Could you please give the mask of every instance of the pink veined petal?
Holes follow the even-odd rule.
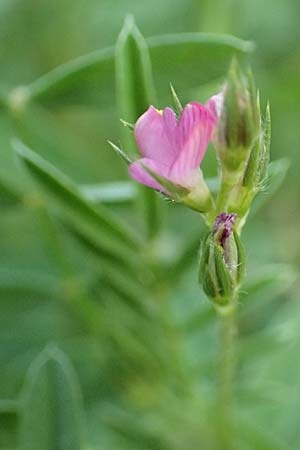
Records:
[[[143,165],[147,167],[159,175],[167,178],[169,169],[167,168],[169,167],[148,158],[144,158],[132,163],[129,167],[129,172],[132,178],[141,183],[162,192],[167,193],[166,189],[157,182],[143,167]]]
[[[198,103],[194,102],[189,104],[185,107],[178,124],[179,140],[181,148],[178,158],[175,161],[170,170],[170,178],[174,183],[178,183],[189,188],[193,182],[191,175],[199,166],[203,158],[212,134],[215,119],[206,107]]]
[[[223,104],[224,96],[224,91],[221,91],[221,92],[213,96],[207,101],[205,105],[206,107],[217,120],[220,116]]]
[[[170,108],[166,108],[163,113],[159,112],[151,105],[148,110],[139,118],[135,126],[135,137],[137,145],[143,157],[152,159],[163,164],[170,166],[174,161],[178,155],[177,138],[177,126],[176,115]]]

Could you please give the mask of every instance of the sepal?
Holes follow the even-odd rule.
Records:
[[[245,259],[243,247],[238,233],[232,229],[234,225],[235,215],[227,215],[224,212],[217,217],[212,230],[204,239],[201,247],[199,267],[199,282],[208,298],[217,305],[222,306],[229,305],[232,301],[242,281],[245,269]]]

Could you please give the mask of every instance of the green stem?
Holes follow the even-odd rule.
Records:
[[[219,310],[220,323],[219,346],[219,360],[218,375],[219,373],[218,386],[217,407],[219,420],[218,435],[219,446],[220,450],[233,450],[234,444],[232,440],[233,416],[234,401],[233,390],[233,381],[235,366],[235,348],[236,326],[236,299],[233,299],[232,306],[226,310]]]
[[[221,182],[219,191],[216,203],[216,215],[224,211],[228,212],[228,207],[231,203],[230,201],[235,192],[236,187],[240,181],[240,172],[230,172],[223,169],[221,173]]]

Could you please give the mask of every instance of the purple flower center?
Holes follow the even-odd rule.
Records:
[[[215,238],[220,245],[224,248],[225,243],[228,238],[230,237],[237,216],[238,215],[234,213],[228,214],[225,212],[223,212],[217,216],[214,223],[212,230]]]

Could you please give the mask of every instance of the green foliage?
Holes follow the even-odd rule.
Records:
[[[46,450],[79,450],[83,448],[83,431],[84,423],[81,404],[81,397],[78,382],[70,364],[64,355],[56,349],[46,349],[32,364],[29,369],[22,396],[20,436],[20,449],[37,450],[42,448]]]

